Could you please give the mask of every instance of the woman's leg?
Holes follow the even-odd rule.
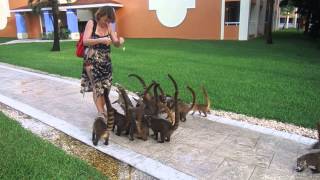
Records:
[[[95,106],[96,104],[97,109],[99,114],[105,113],[106,112],[104,107],[105,105],[105,103],[104,96],[98,96],[96,99]]]
[[[105,105],[104,96],[97,96],[96,89],[95,91],[93,78],[92,71],[92,65],[87,65],[85,68],[90,81],[92,86],[93,86],[93,100],[97,109],[99,115],[105,112],[104,105]]]

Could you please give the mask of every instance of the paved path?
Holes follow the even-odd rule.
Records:
[[[232,179],[238,180],[281,179],[320,179],[320,175],[313,175],[308,171],[301,173],[296,173],[294,169],[297,157],[306,152],[308,147],[312,140],[305,144],[283,138],[222,123],[223,119],[214,116],[210,116],[213,121],[196,116],[188,116],[187,123],[182,123],[173,135],[170,143],[157,143],[151,138],[147,141],[138,140],[130,141],[125,136],[119,137],[112,134],[110,145],[106,146],[101,143],[96,148],[159,179]],[[91,129],[96,113],[91,94],[87,94],[83,97],[79,92],[79,81],[67,78],[61,78],[27,71],[0,64],[0,102],[4,103],[54,127],[92,146],[91,139]],[[111,92],[112,99],[116,98],[116,92]]]

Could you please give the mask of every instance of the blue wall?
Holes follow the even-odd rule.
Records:
[[[53,24],[53,20],[52,13],[49,11],[43,11],[43,16],[45,25],[45,29],[46,33],[54,32]]]
[[[76,10],[72,9],[68,9],[67,12],[67,20],[68,28],[72,34],[73,33],[79,32],[78,27],[78,19],[76,14]]]
[[[22,13],[15,13],[16,21],[17,33],[24,33],[28,32],[26,30],[25,20],[24,17]]]

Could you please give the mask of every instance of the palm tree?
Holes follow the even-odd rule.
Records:
[[[40,14],[41,12],[41,8],[46,7],[51,7],[52,9],[53,18],[54,36],[53,46],[51,50],[52,51],[60,51],[60,44],[59,29],[58,24],[59,6],[59,0],[28,0],[28,3],[29,5],[32,9],[34,13]],[[66,0],[68,1],[70,0]]]
[[[265,32],[266,36],[265,35],[266,39],[266,43],[268,44],[272,44],[273,43],[272,36],[272,32],[273,18],[274,4],[274,0],[267,0],[267,6],[266,10],[267,16],[267,20]]]

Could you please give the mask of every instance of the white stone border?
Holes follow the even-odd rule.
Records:
[[[251,124],[249,123],[239,121],[221,117],[216,115],[208,114],[207,117],[208,120],[224,124],[230,125],[247,129],[265,134],[283,138],[287,139],[303,144],[307,145],[311,145],[316,142],[317,142],[317,140],[310,138],[291,133],[280,131],[273,129],[260,126]]]
[[[28,105],[7,97],[0,94],[0,102],[1,102],[28,115],[65,133],[81,141],[89,146],[93,147],[113,157],[134,167],[156,178],[161,179],[184,180],[192,180],[196,178],[179,171],[175,169],[165,165],[157,161],[135,152],[116,144],[111,143],[107,146],[101,145],[93,146],[90,138],[91,134],[72,125],[63,120],[50,115],[43,111],[34,108]]]

